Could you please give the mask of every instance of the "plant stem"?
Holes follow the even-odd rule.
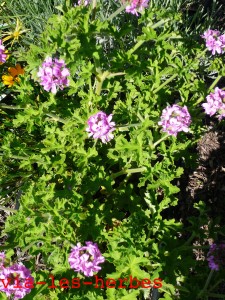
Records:
[[[153,144],[153,148],[154,148],[164,140],[171,135],[167,134],[164,136],[156,142]]]
[[[222,77],[220,74],[214,81],[208,89],[209,92],[213,89],[218,82]],[[196,101],[195,106],[199,104],[199,103],[205,98],[201,97]]]
[[[146,40],[142,40],[138,41],[136,45],[128,51],[128,55],[130,55],[134,53],[145,41],[146,43]],[[150,28],[154,29],[160,26],[169,21],[169,19],[164,19],[166,20],[160,20],[160,21],[156,23],[151,26],[150,24],[146,26],[148,27],[152,27]]]
[[[97,79],[96,90],[95,88],[96,95],[100,95],[101,93],[103,81]]]
[[[108,21],[110,21],[119,14],[125,9],[125,6],[123,5],[119,8],[106,19]]]
[[[137,113],[137,117],[143,122],[144,122],[144,119],[138,111]]]
[[[117,76],[125,75],[126,74],[125,72],[111,73],[108,71],[106,71],[102,73],[100,68],[96,68],[97,72],[98,70],[98,75],[96,76],[96,80],[97,82],[95,91],[97,95],[100,95],[102,88],[103,83],[106,78],[111,78]]]
[[[215,271],[211,269],[210,273],[209,274],[204,287],[199,293],[197,297],[197,299],[200,299],[201,296],[204,295],[204,294],[206,291],[211,279],[214,272]]]
[[[139,167],[141,168],[136,168],[132,169],[122,170],[116,173],[113,173],[111,176],[112,179],[116,179],[115,178],[120,176],[123,175],[127,174],[140,173],[146,171],[146,167]]]
[[[127,73],[123,72],[119,72],[117,73],[110,73],[107,77],[107,78],[111,78],[117,76],[125,75]]]
[[[224,300],[225,298],[224,293],[223,295],[221,294],[212,293],[208,293],[208,296],[211,297],[215,298],[216,300],[216,298],[219,299],[217,298],[222,299]]]
[[[196,236],[195,232],[192,232],[191,236],[189,238],[184,244],[183,246],[188,246],[195,237]]]
[[[10,155],[12,156],[9,156],[9,158],[12,158],[24,160],[28,160],[28,157],[14,155]],[[0,155],[3,156],[4,154],[4,152],[0,152]]]
[[[115,127],[119,129],[119,131],[128,131],[126,130],[130,127],[134,127],[141,126],[142,125],[141,121],[140,123],[129,124],[127,125],[117,126]]]
[[[128,55],[130,55],[134,53],[145,41],[146,40],[141,40],[136,43],[138,44],[134,44],[136,45],[131,49],[128,51]]]
[[[154,29],[161,26],[162,25],[169,21],[171,19],[164,19],[166,20],[161,20],[151,26],[149,25],[146,27],[152,27],[150,28]]]
[[[62,123],[66,124],[66,120],[63,119],[51,113],[47,113],[46,115],[52,118],[52,119]],[[5,105],[3,102],[1,105],[0,103],[0,108],[5,108],[9,109],[18,110],[22,109],[23,110],[27,108],[21,108],[17,106],[15,106]]]
[[[67,121],[61,118],[56,115],[51,113],[47,113],[46,115],[50,117],[54,120],[65,124],[67,123]]]
[[[102,86],[102,85],[104,81],[110,74],[108,71],[106,71],[101,74],[96,76],[97,81],[96,88],[95,93],[96,91],[96,95],[100,95],[101,94]]]
[[[97,1],[95,0],[93,0],[92,7],[93,14],[92,17],[92,21],[95,20],[96,14]]]
[[[221,279],[218,281],[208,290],[209,292],[215,289],[216,286],[220,284],[223,280],[224,279]]]
[[[1,103],[0,106],[0,108],[4,108],[16,110],[20,110],[20,109],[24,110],[26,108],[22,108],[17,106],[13,106],[7,105],[3,103]]]
[[[154,94],[158,92],[158,91],[169,83],[179,75],[177,74],[175,74],[173,75],[161,84],[157,89],[153,91]]]
[[[208,89],[210,91],[211,91],[222,77],[220,74],[214,81]]]
[[[31,158],[27,156],[28,157],[15,155],[10,155],[6,158],[9,159],[13,159],[24,160],[28,160]],[[34,160],[34,162],[39,163],[44,163],[44,161],[42,160],[37,160],[32,159],[32,162]],[[0,152],[0,155],[4,155],[5,154]]]
[[[28,157],[13,155],[12,155],[8,158],[12,159],[10,158],[21,160],[28,160],[29,158]]]

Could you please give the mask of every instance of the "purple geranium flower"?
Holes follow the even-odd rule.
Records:
[[[111,113],[108,117],[105,112],[99,112],[89,118],[87,122],[88,123],[88,127],[86,129],[87,132],[89,132],[89,137],[92,136],[93,136],[94,139],[101,139],[103,143],[105,143],[111,140],[114,136],[111,132],[115,130],[115,123],[110,121],[112,120],[112,115]]]
[[[84,275],[89,277],[94,275],[94,273],[99,271],[102,268],[98,265],[105,261],[105,258],[102,256],[100,251],[96,243],[95,243],[88,241],[87,243],[86,241],[86,246],[81,246],[80,242],[74,247],[72,248],[71,253],[68,260],[71,267],[74,271],[78,272],[82,272]]]
[[[225,244],[220,244],[216,245],[215,243],[211,245],[208,253],[207,258],[209,266],[212,270],[216,270],[217,272],[220,268],[224,269],[225,265]]]
[[[8,267],[2,269],[0,273],[0,291],[5,292],[8,297],[14,296],[13,300],[21,299],[31,292],[31,288],[33,288],[34,279],[31,275],[31,274],[30,270],[25,267],[24,265],[20,264],[15,264],[15,265]]]
[[[142,10],[148,6],[148,4],[149,0],[130,0],[129,3],[130,4],[126,6],[126,12],[129,13],[133,14],[138,16],[138,13],[142,11]],[[122,2],[129,2],[125,0],[125,1]]]
[[[218,114],[217,116],[220,121],[224,116],[225,118],[225,91],[222,90],[217,87],[216,86],[214,93],[209,93],[211,94],[206,97],[207,101],[207,102],[202,104],[202,106],[205,110],[205,113],[211,116],[215,115],[217,112]]]
[[[206,46],[208,49],[208,50],[212,51],[212,54],[215,55],[216,53],[220,54],[224,53],[225,43],[225,35],[221,35],[219,31],[217,30],[212,30],[208,29],[210,30],[205,31],[203,35],[201,37],[205,39],[206,41]]]
[[[43,61],[42,67],[39,67],[39,71],[37,74],[41,81],[40,83],[46,91],[50,91],[54,94],[56,93],[58,88],[62,90],[65,87],[69,85],[69,81],[68,76],[70,76],[70,72],[69,71],[66,67],[64,60],[59,60],[55,58],[47,57],[44,62]]]
[[[7,62],[6,61],[7,55],[5,52],[5,48],[2,43],[2,41],[0,38],[0,64],[3,63]]]
[[[191,119],[190,115],[186,106],[182,107],[178,105],[175,104],[167,107],[162,111],[161,120],[157,123],[163,127],[163,131],[166,132],[170,135],[172,135],[177,136],[177,133],[181,131],[188,132],[191,121]]]

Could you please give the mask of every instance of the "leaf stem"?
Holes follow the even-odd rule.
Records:
[[[211,91],[222,77],[220,74],[214,81],[208,89],[208,91]]]
[[[46,113],[46,115],[50,117],[54,120],[65,124],[67,123],[67,121],[61,118],[54,114],[50,113]]]
[[[217,75],[217,77],[213,82],[208,89],[208,92],[210,92],[216,85],[222,77],[220,74],[218,77]],[[195,106],[199,104],[203,99],[204,101],[204,97],[202,96],[196,101]]]
[[[111,78],[117,76],[125,75],[126,74],[125,72],[111,73],[108,71],[106,71],[102,73],[100,68],[96,68],[96,69],[98,72],[98,74],[96,76],[96,80],[97,82],[95,92],[98,95],[100,95],[102,88],[103,83],[106,78]]]
[[[29,158],[27,157],[14,155],[10,155],[9,159],[10,157],[10,159],[13,158],[11,159],[25,160],[29,160]]]
[[[127,52],[129,56],[130,55],[133,54],[143,43],[147,41],[148,40],[141,40],[136,43],[138,44],[135,44],[133,48],[132,48]],[[154,29],[160,26],[169,21],[169,19],[164,19],[166,20],[161,20],[151,26],[152,25],[148,24],[147,27],[152,27],[150,28]]]
[[[67,121],[61,118],[56,115],[51,113],[50,113],[45,114],[50,117],[54,120],[65,124],[67,123]],[[3,102],[1,105],[0,103],[0,108],[4,108],[16,110],[21,110],[19,109],[23,110],[27,108],[23,108],[16,106],[5,105]]]
[[[137,173],[141,173],[145,171],[146,171],[146,167],[138,167],[140,168],[136,168],[130,169],[122,170],[116,173],[113,173],[111,176],[112,179],[114,179],[122,175],[129,174]]]
[[[115,127],[118,128],[120,132],[121,131],[127,131],[129,127],[135,127],[143,125],[142,124],[142,122],[138,123],[136,123],[125,125],[120,125],[122,126],[119,125]]]
[[[93,14],[92,17],[92,21],[95,20],[96,14],[97,4],[97,0],[93,0],[92,7]]]
[[[186,242],[185,242],[183,246],[188,246],[194,238],[195,238],[196,234],[195,232],[192,232],[191,236],[190,236]]]
[[[120,7],[105,20],[110,21],[119,14],[125,9],[125,5],[123,5]]]
[[[20,110],[20,109],[24,110],[26,108],[23,108],[16,106],[7,105],[3,103],[1,103],[0,106],[0,108],[4,108],[16,110]]]
[[[218,281],[208,290],[209,292],[215,289],[216,286],[220,284],[223,280],[224,279],[221,279]]]
[[[199,293],[197,297],[197,299],[200,299],[201,296],[204,295],[204,294],[206,291],[211,279],[214,272],[214,271],[215,270],[211,269],[207,279],[204,287]]]
[[[169,83],[179,75],[177,74],[173,74],[172,76],[165,81],[155,90],[152,92],[155,94],[161,89]]]
[[[225,298],[223,297],[225,297],[223,293],[223,295],[221,294],[212,293],[208,293],[208,296],[217,299],[215,298],[219,299],[217,298],[222,299],[224,300]]]
[[[107,77],[107,78],[111,78],[117,76],[125,75],[127,73],[123,72],[119,72],[117,73],[110,73]]]
[[[95,91],[96,95],[100,95],[101,94],[102,86],[104,81],[108,76],[110,73],[107,71],[103,72],[103,73],[96,76],[97,82]]]
[[[163,136],[163,137],[153,144],[153,148],[154,148],[164,140],[171,135],[167,134]]]

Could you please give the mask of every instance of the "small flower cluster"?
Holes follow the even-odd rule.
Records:
[[[133,14],[137,16],[138,16],[138,13],[142,11],[142,10],[148,6],[148,4],[149,0],[130,0],[129,3],[130,4],[126,6],[126,12],[129,13]],[[126,0],[122,2],[127,2]]]
[[[69,81],[68,76],[70,76],[70,72],[69,71],[66,67],[64,60],[59,60],[55,58],[47,57],[44,62],[43,61],[42,67],[39,67],[39,71],[37,74],[41,81],[41,83],[40,83],[46,91],[51,91],[54,95],[57,91],[57,87],[58,88],[62,90],[65,87],[69,85]]]
[[[215,115],[216,113],[218,114],[217,116],[219,120],[220,120],[225,117],[225,91],[222,90],[217,87],[216,86],[214,93],[209,93],[211,94],[206,97],[207,101],[207,102],[202,104],[203,108],[205,109],[205,113],[211,116]]]
[[[4,252],[0,252],[0,290],[1,292],[5,292],[7,296],[9,298],[13,295],[15,300],[24,298],[27,294],[31,292],[31,288],[33,285],[34,279],[31,275],[31,274],[30,270],[26,268],[23,264],[15,264],[11,266],[7,267],[4,266],[5,256]],[[14,286],[18,285],[16,288]]]
[[[86,6],[90,4],[91,0],[79,0],[78,3],[78,5],[82,5]]]
[[[19,82],[21,80],[18,77],[18,75],[23,75],[24,73],[24,69],[21,68],[20,64],[16,64],[16,66],[14,67],[9,67],[8,69],[8,73],[10,74],[4,75],[2,77],[3,83],[9,87],[11,87],[15,82]]]
[[[157,123],[163,127],[163,131],[168,133],[170,135],[177,136],[177,133],[182,131],[187,132],[189,131],[189,127],[191,122],[191,117],[186,106],[182,107],[176,104],[167,107],[162,111],[161,120]]]
[[[104,262],[105,258],[102,256],[100,251],[96,243],[95,243],[88,241],[87,243],[86,241],[86,246],[82,246],[79,242],[71,251],[71,253],[68,260],[70,265],[72,269],[77,272],[81,272],[86,276],[93,276],[94,272],[98,272],[101,268],[99,264]]]
[[[89,132],[89,137],[92,136],[93,136],[94,139],[101,139],[102,142],[105,143],[109,141],[114,137],[112,133],[115,129],[115,123],[110,121],[112,120],[112,115],[113,114],[111,114],[107,116],[106,113],[100,111],[94,115],[91,116],[88,120],[88,126],[86,129],[87,132]]]
[[[207,258],[209,266],[212,270],[216,270],[217,272],[220,268],[223,269],[224,269],[225,265],[225,244],[221,244],[215,245],[217,244],[212,244],[208,253]]]
[[[2,43],[2,41],[0,38],[0,64],[5,63],[7,58],[7,56],[5,48]]]
[[[224,53],[225,43],[225,34],[221,35],[219,31],[215,30],[210,30],[210,29],[206,31],[205,31],[203,35],[201,37],[205,39],[206,41],[206,46],[208,49],[208,50],[212,51],[212,54],[215,55],[216,53],[220,54]]]

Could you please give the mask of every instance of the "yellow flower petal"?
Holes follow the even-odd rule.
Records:
[[[14,84],[14,80],[13,76],[9,75],[4,75],[2,76],[3,84],[10,86],[8,87],[10,87]]]

